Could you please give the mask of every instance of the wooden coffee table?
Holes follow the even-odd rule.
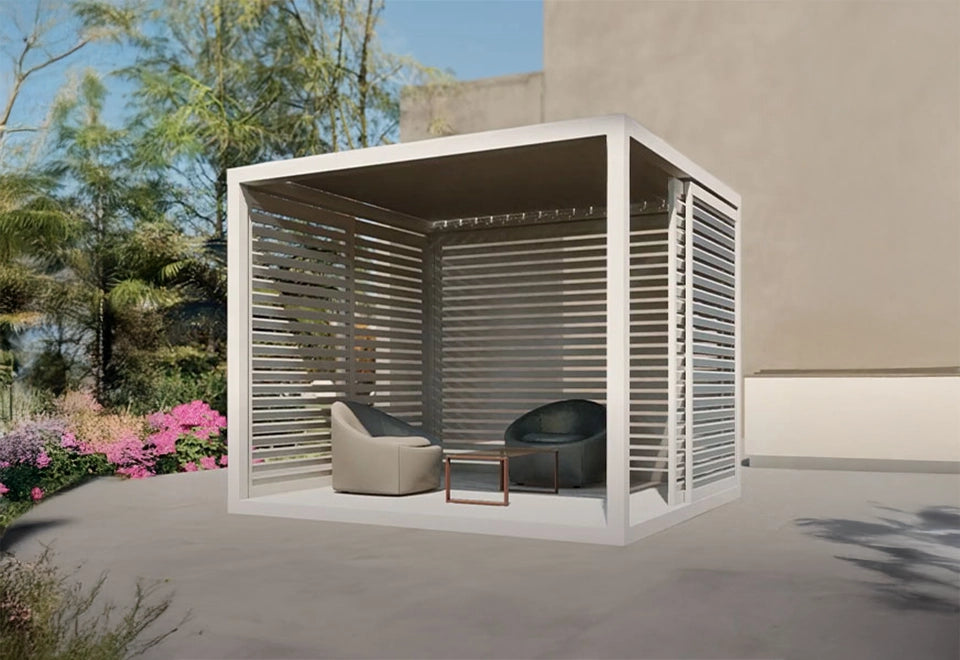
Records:
[[[559,450],[555,448],[526,448],[512,447],[486,450],[480,450],[454,454],[445,454],[445,480],[446,502],[453,503],[505,506],[509,506],[509,458],[518,457],[542,453],[554,453],[554,484],[552,492],[556,495],[559,491]],[[499,462],[499,488],[503,493],[503,502],[499,501],[451,498],[451,465],[453,461],[472,462]],[[550,492],[552,491],[529,491],[523,489],[528,492]]]

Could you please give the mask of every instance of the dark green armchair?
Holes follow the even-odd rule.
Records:
[[[604,406],[588,400],[574,399],[555,402],[536,408],[517,419],[505,430],[505,447],[546,447],[559,449],[559,487],[579,487],[604,481],[606,464],[606,412]],[[510,481],[524,485],[553,486],[554,457],[550,452],[513,458],[510,462]]]

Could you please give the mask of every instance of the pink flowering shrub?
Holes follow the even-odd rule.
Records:
[[[26,419],[6,433],[0,434],[0,480],[4,485],[4,493],[10,501],[26,501],[31,495],[31,489],[44,479],[52,460],[46,447],[57,442],[65,428],[62,421],[49,418]]]
[[[154,474],[155,453],[143,444],[146,428],[143,418],[125,413],[105,413],[93,406],[75,408],[67,421],[68,430],[60,437],[59,447],[84,455],[99,454],[105,457],[107,462],[114,466],[117,473],[131,477],[140,478]]]
[[[102,411],[102,406],[97,402],[92,393],[85,391],[73,391],[65,394],[57,400],[55,407],[58,415],[68,419],[87,414],[94,414]]]
[[[71,392],[56,403],[56,416],[26,420],[0,436],[0,515],[6,502],[38,502],[50,494],[95,475],[113,474],[138,479],[168,472],[210,470],[228,466],[223,431],[227,425],[225,417],[200,400],[176,406],[168,412],[159,412],[143,417],[123,412],[106,412],[89,393]]]
[[[167,413],[158,412],[148,416],[147,420],[152,430],[145,441],[159,458],[158,463],[162,471],[174,471],[178,469],[189,471],[216,469],[219,461],[225,454],[226,448],[220,432],[226,427],[226,418],[201,400],[176,406]]]

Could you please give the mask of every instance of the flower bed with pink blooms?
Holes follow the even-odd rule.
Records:
[[[166,473],[217,469],[226,466],[225,417],[199,400],[179,405],[166,412],[158,412],[142,417],[120,412],[106,412],[89,394],[73,392],[59,399],[52,414],[24,420],[0,436],[0,510],[4,503],[35,502],[56,491],[75,484],[90,476],[114,474],[131,478],[143,478]]]

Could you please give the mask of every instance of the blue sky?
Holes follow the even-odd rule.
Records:
[[[542,0],[385,0],[385,8],[378,31],[384,50],[393,53],[411,55],[423,64],[452,72],[457,79],[466,80],[508,74],[536,71],[542,69]],[[17,104],[12,123],[33,122],[44,115],[57,90],[64,84],[69,69],[76,73],[89,66],[104,72],[116,65],[117,49],[101,47],[85,50],[62,64],[51,67],[30,80]],[[37,0],[0,0],[15,3],[3,7],[0,37],[6,57],[17,52],[19,44],[17,22],[25,29],[30,24]],[[45,0],[43,5],[46,18],[63,17],[67,14],[66,4],[60,0]],[[0,73],[0,100],[6,99],[10,84],[8,64],[4,63]],[[68,30],[58,31],[58,46],[68,46],[73,38]],[[115,104],[108,111],[108,122],[117,119],[122,113],[122,106]],[[111,85],[115,90],[124,86],[114,81]]]
[[[537,71],[542,68],[542,0],[387,0],[379,32],[384,48],[393,53],[412,55],[423,64],[452,71],[458,79],[464,80],[515,73]]]

